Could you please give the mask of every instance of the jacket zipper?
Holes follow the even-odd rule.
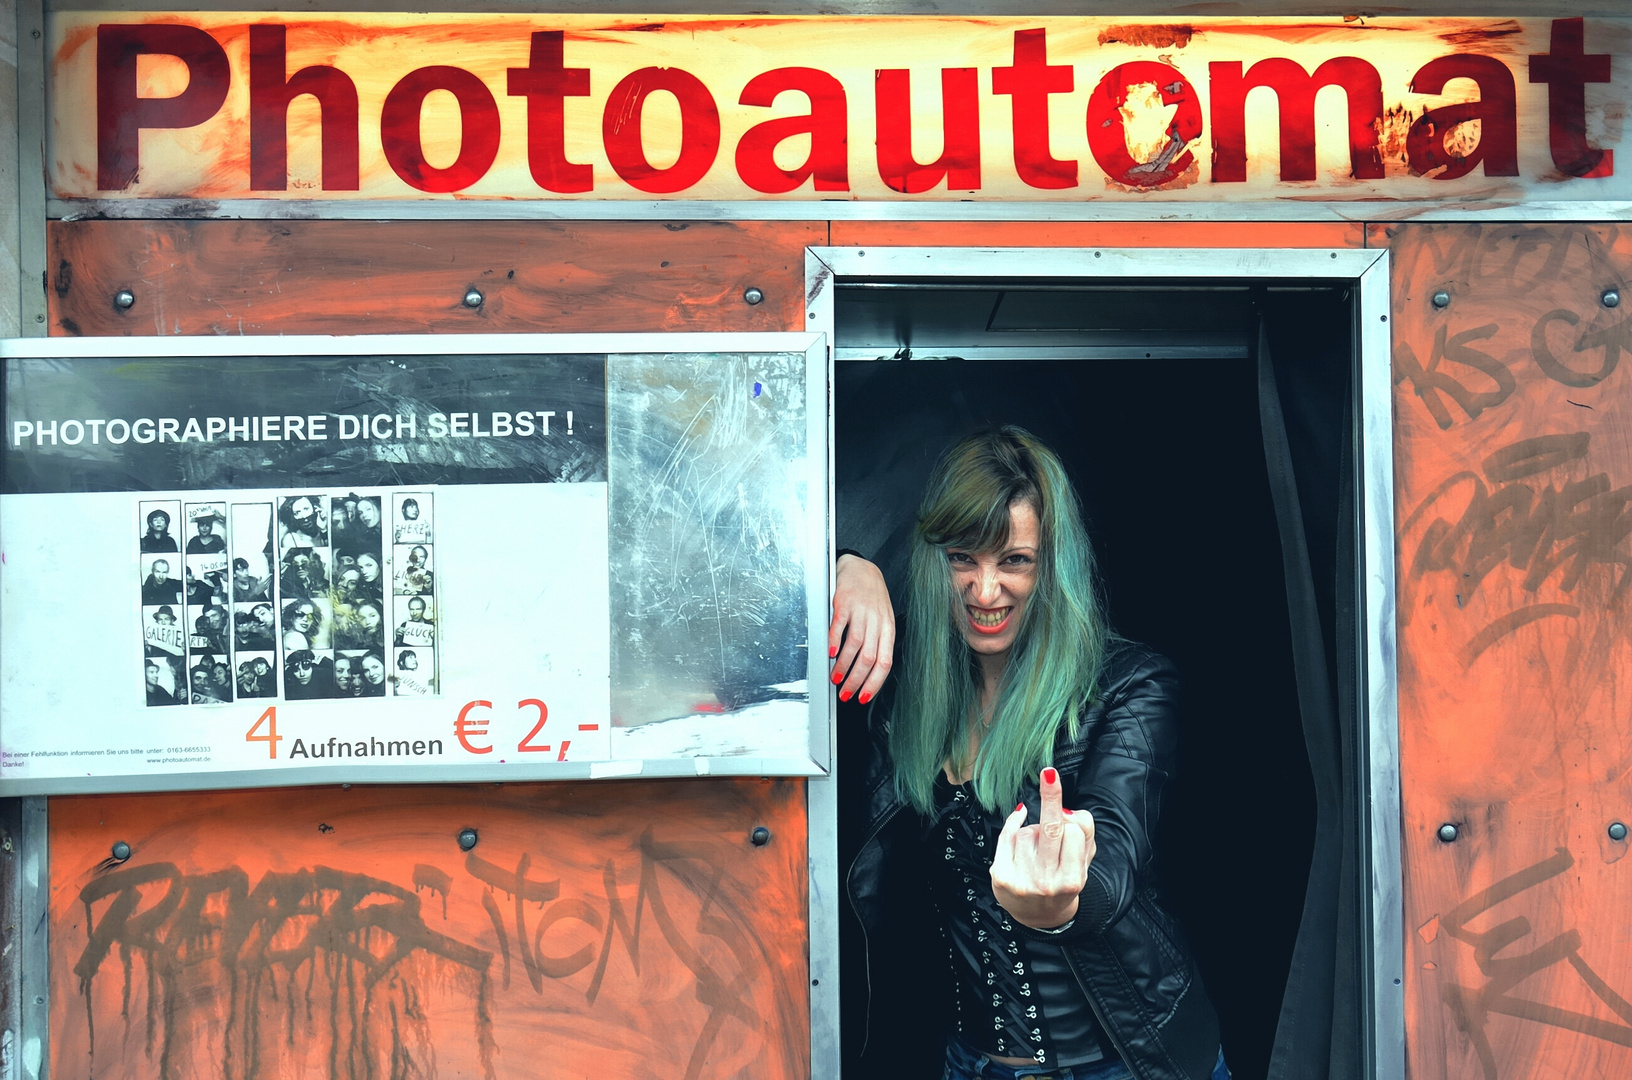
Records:
[[[1070,947],[1066,946],[1061,949],[1066,955],[1071,971],[1100,1026],[1130,1072],[1136,1071],[1138,1067],[1110,1024],[1106,1020],[1100,1006],[1082,978],[1077,965],[1077,961]]]
[[[864,1055],[870,1041],[871,1006],[872,1002],[871,979],[871,953],[870,938],[865,922],[855,904],[850,882],[850,873],[847,869],[845,883],[846,898],[863,934],[865,973],[865,981],[867,992],[867,1007],[864,1013],[865,1023],[862,1047],[857,1057]],[[897,805],[877,823],[858,850],[858,854],[870,845],[902,808]]]

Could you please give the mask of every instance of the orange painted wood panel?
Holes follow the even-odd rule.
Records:
[[[823,222],[191,221],[55,221],[48,226],[49,326],[54,335],[746,331],[799,330],[803,321],[803,249],[827,241]],[[114,295],[127,287],[137,298],[128,311],[114,305]],[[467,308],[462,299],[472,286],[486,296],[479,309]],[[763,291],[765,302],[750,306],[742,295],[751,285]]]
[[[1146,222],[1059,222],[1021,221],[935,222],[913,221],[833,221],[831,243],[836,246],[1116,247],[1304,247],[1360,248],[1364,246],[1364,226],[1358,223]]]
[[[491,786],[367,787],[59,798],[50,801],[51,1064],[54,1075],[140,1080],[290,1080],[306,1076],[417,1077],[796,1078],[810,1075],[805,804],[801,781],[758,779]],[[456,840],[462,827],[476,828],[479,842],[467,854]],[[749,834],[759,824],[771,830],[770,843],[755,848]],[[122,865],[108,856],[119,840],[132,850]]]
[[[1632,277],[1632,230],[1614,225],[1400,225],[1383,231],[1392,249],[1399,614],[1399,696],[1402,763],[1408,1055],[1413,1080],[1545,1080],[1632,1075],[1632,880],[1628,841],[1611,839],[1609,825],[1632,818],[1632,373],[1622,361],[1632,330],[1628,306],[1605,307],[1600,294]],[[1437,837],[1444,823],[1459,830],[1453,843]]]

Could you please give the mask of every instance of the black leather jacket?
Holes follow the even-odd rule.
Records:
[[[1052,761],[1061,774],[1064,805],[1093,813],[1097,847],[1074,921],[1061,933],[1026,932],[1063,948],[1069,966],[1115,1047],[1138,1080],[1208,1080],[1220,1049],[1218,1023],[1180,929],[1159,903],[1154,881],[1152,839],[1176,757],[1179,686],[1172,663],[1144,646],[1121,642],[1107,656],[1095,701],[1084,712],[1075,742],[1062,733]],[[870,955],[885,932],[883,885],[900,844],[918,837],[917,819],[895,795],[887,744],[887,694],[869,715],[873,746],[863,780],[868,802],[865,839],[846,877],[851,902],[867,936]],[[1021,793],[1035,823],[1040,794],[1034,780]],[[914,829],[889,828],[901,817],[914,819]]]

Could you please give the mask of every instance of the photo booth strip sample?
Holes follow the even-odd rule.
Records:
[[[272,601],[274,576],[273,547],[273,503],[235,503],[231,505],[231,516],[229,524],[229,546],[231,558],[231,598],[235,605]]]
[[[434,494],[430,490],[399,493],[393,498],[392,537],[393,646],[388,655],[393,696],[424,697],[436,695],[438,685],[436,637]]]
[[[231,643],[230,585],[226,503],[221,501],[183,503],[184,530],[180,539],[184,562],[184,625],[187,632],[190,704],[220,704],[235,700],[230,663]]]
[[[183,609],[181,593],[184,566],[175,530],[182,513],[180,500],[154,500],[138,502],[137,580],[143,642],[145,704],[150,707],[183,704],[187,699],[184,669],[187,635],[176,613]]]

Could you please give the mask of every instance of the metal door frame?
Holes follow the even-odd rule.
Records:
[[[1380,250],[1255,248],[1247,249],[1084,248],[820,247],[806,249],[806,329],[825,334],[832,349],[835,326],[835,288],[846,283],[946,279],[1091,283],[1113,279],[1252,282],[1303,279],[1346,282],[1355,292],[1355,392],[1356,576],[1361,591],[1355,659],[1362,730],[1358,764],[1368,782],[1357,786],[1362,853],[1365,1003],[1364,1074],[1375,1079],[1405,1074],[1404,962],[1400,778],[1398,737],[1389,254]],[[838,941],[837,801],[835,772],[809,781],[812,973],[816,976],[816,941]],[[813,1051],[816,1047],[817,992],[830,999],[827,1015],[838,1016],[837,972],[823,972],[831,984],[812,988]],[[812,1074],[837,1076],[837,1032],[834,1028],[831,1069]]]

